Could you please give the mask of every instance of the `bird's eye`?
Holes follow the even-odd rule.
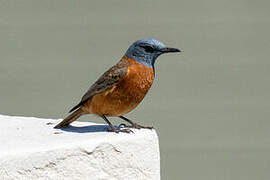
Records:
[[[145,52],[150,53],[154,52],[154,48],[150,46],[143,46],[143,47],[145,51]]]

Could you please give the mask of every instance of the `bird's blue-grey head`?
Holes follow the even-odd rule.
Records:
[[[140,63],[149,67],[154,67],[155,59],[156,61],[157,57],[161,55],[161,54],[173,52],[180,52],[180,50],[179,49],[166,47],[163,43],[155,39],[152,39],[148,38],[146,39],[142,39],[135,42],[129,47],[125,55],[126,56],[129,58],[131,58]]]

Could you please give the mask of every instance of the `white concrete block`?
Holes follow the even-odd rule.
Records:
[[[94,180],[137,180],[160,179],[160,162],[158,138],[155,130],[142,129],[140,130],[134,130],[134,134],[106,132],[107,125],[86,122],[74,122],[72,127],[65,130],[53,129],[53,126],[61,120],[36,118],[30,117],[24,117],[6,116],[0,115],[0,180],[11,179],[34,179],[59,180],[64,179],[81,180],[85,179]]]

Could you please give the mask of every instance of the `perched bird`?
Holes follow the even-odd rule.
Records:
[[[135,123],[123,116],[134,109],[143,99],[152,85],[154,79],[155,73],[154,63],[159,55],[166,53],[180,52],[180,49],[166,47],[163,43],[155,39],[143,39],[135,42],[130,46],[121,60],[102,75],[89,89],[82,98],[79,104],[72,108],[69,112],[74,112],[54,127],[57,128],[61,128],[67,126],[84,114],[94,114],[103,118],[110,127],[110,131],[117,132],[124,132],[128,133],[133,131],[127,128],[117,128],[113,126],[107,118],[108,117],[118,117],[126,121],[131,125],[126,127],[141,129],[139,128],[147,128],[151,129],[152,127],[143,126]]]

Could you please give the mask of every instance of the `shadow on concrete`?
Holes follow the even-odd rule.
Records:
[[[108,132],[109,126],[107,125],[94,125],[88,126],[78,127],[69,125],[68,127],[62,128],[58,128],[61,129],[63,131],[69,132],[80,133],[84,133],[99,132]]]

